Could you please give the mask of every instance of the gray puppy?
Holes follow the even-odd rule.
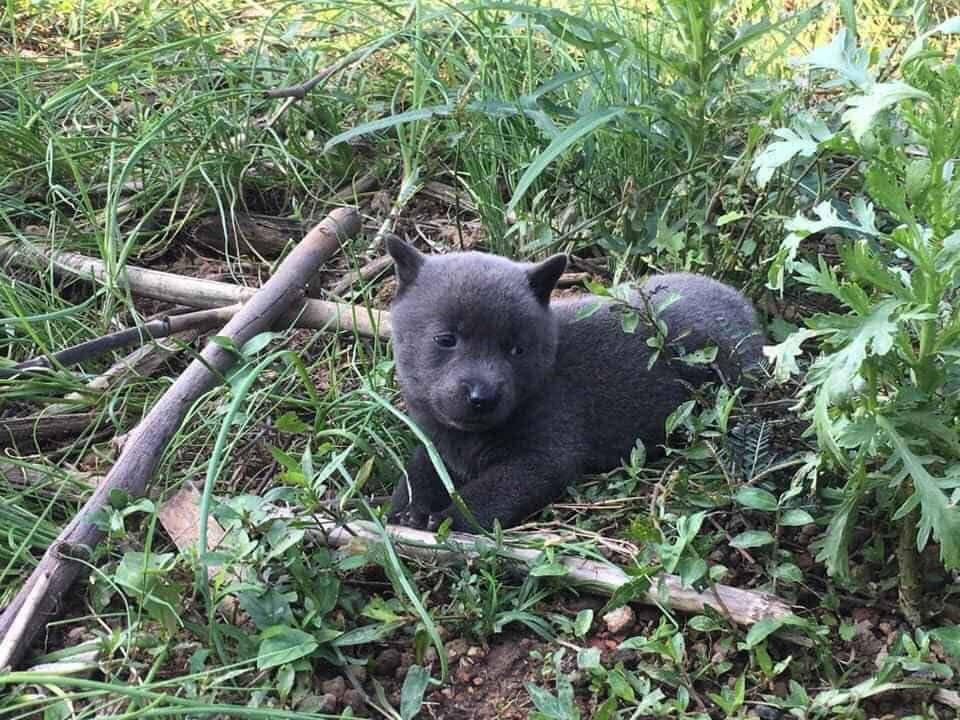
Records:
[[[621,310],[607,302],[591,315],[577,320],[577,310],[598,303],[596,296],[550,302],[550,295],[567,262],[561,254],[537,264],[520,264],[498,256],[472,252],[427,257],[397,238],[390,238],[387,249],[395,261],[399,288],[391,312],[397,376],[410,416],[434,443],[463,500],[482,527],[491,528],[496,519],[507,528],[554,501],[583,474],[609,471],[617,467],[640,439],[651,457],[665,440],[665,418],[691,396],[691,388],[716,378],[718,369],[726,381],[737,382],[743,370],[762,361],[762,336],[753,307],[740,292],[707,277],[682,273],[656,276],[646,281],[629,304],[649,312],[633,334],[623,331]],[[391,521],[415,527],[435,527],[449,516],[458,531],[471,526],[455,507],[422,446],[414,452],[392,498]],[[653,349],[646,340],[657,333],[655,318],[666,324],[666,347],[648,370]],[[713,346],[718,349],[714,366],[685,362],[682,355]]]

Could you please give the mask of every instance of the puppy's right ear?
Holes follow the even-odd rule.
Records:
[[[389,235],[386,239],[387,250],[395,263],[398,280],[398,288],[402,290],[414,282],[425,260],[424,256],[418,250],[395,235]]]

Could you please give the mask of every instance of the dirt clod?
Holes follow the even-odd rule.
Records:
[[[457,638],[446,645],[449,660],[454,661],[467,653],[468,648],[468,644],[466,640],[462,638]]]
[[[317,712],[327,714],[336,712],[338,705],[338,699],[333,693],[325,693],[320,696],[317,708]]]
[[[380,653],[374,660],[373,671],[376,675],[385,676],[394,674],[402,661],[402,656],[400,652],[394,648],[387,648]]]
[[[338,676],[321,684],[322,693],[326,694],[333,695],[338,702],[343,696],[346,690],[346,682],[342,676]]]
[[[365,702],[362,693],[355,689],[349,689],[344,692],[343,701],[344,705],[349,707],[357,714],[364,712]]]
[[[620,634],[624,634],[634,625],[636,617],[633,610],[629,605],[624,605],[604,615],[603,620],[609,632],[615,635]]]

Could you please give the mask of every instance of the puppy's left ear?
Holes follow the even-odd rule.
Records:
[[[395,264],[399,291],[403,290],[414,283],[425,260],[424,256],[412,246],[395,235],[389,235],[386,239],[386,247]]]
[[[567,265],[567,255],[557,254],[540,263],[534,265],[527,270],[527,274],[530,285],[536,297],[542,304],[547,305],[552,291]]]

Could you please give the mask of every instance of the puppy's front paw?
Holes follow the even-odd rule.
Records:
[[[389,519],[390,523],[397,524],[417,529],[425,529],[428,525],[429,512],[415,507],[408,507],[391,515]]]
[[[426,528],[434,533],[446,519],[450,516],[449,512],[433,512],[435,513],[430,513],[427,519]]]
[[[450,524],[450,530],[460,532],[476,532],[474,526],[466,521],[459,511],[452,507],[441,511],[430,513],[427,520],[427,529],[434,532],[449,518],[452,522]]]

